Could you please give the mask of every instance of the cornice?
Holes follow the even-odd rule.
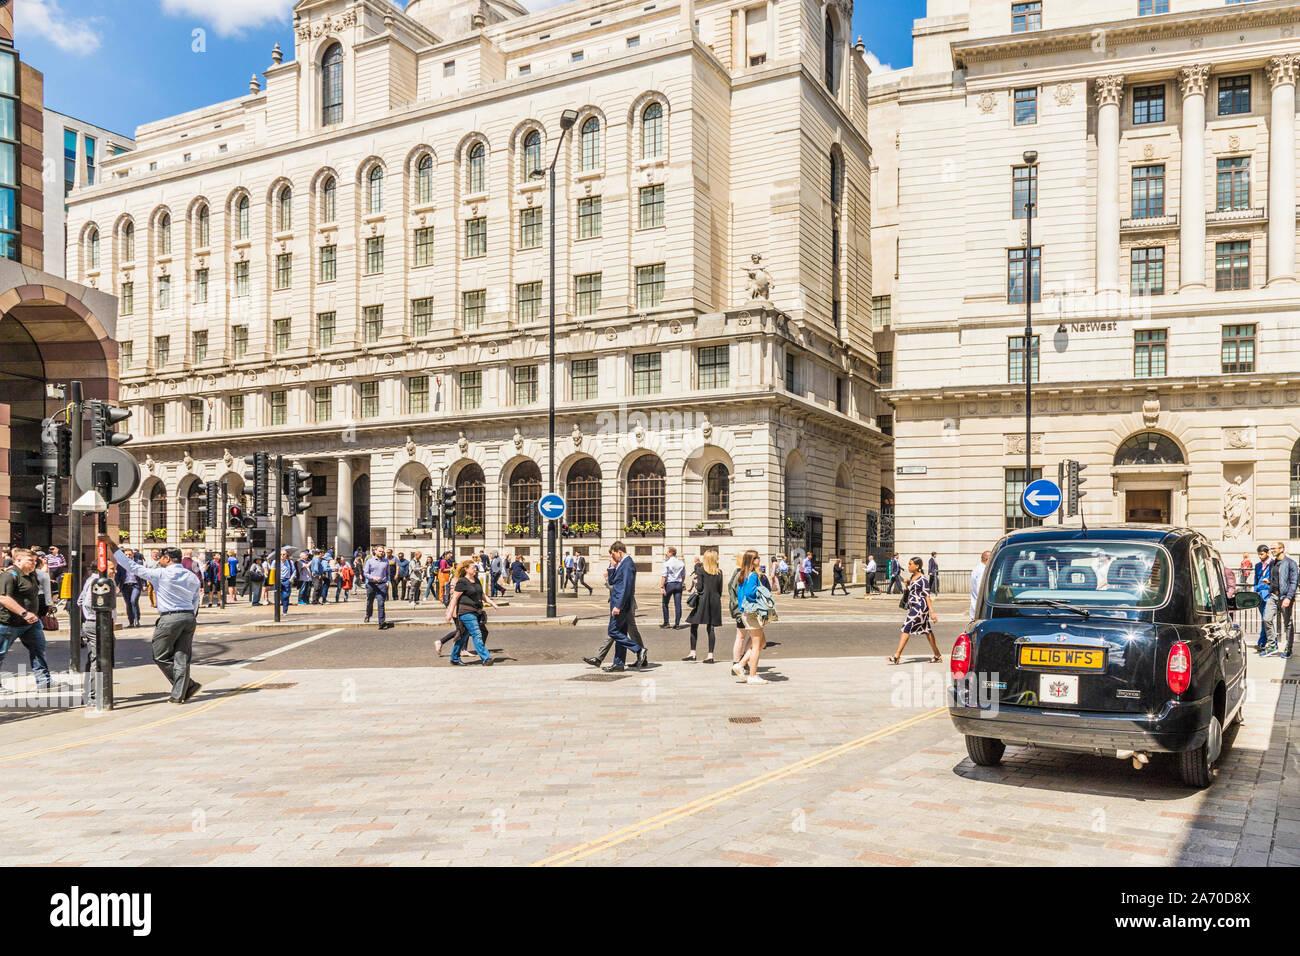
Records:
[[[1068,394],[1151,393],[1193,390],[1274,387],[1294,387],[1300,383],[1300,377],[1294,374],[1241,373],[1236,375],[1224,375],[1169,377],[1156,379],[1124,379],[1041,381],[1033,383],[1034,400],[1053,395]],[[878,392],[879,399],[892,404],[943,399],[962,400],[976,398],[1023,398],[1026,390],[1023,383],[973,383],[931,388],[905,388],[883,389]]]

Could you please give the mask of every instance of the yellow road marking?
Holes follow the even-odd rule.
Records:
[[[223,696],[193,708],[184,708],[171,716],[137,726],[130,727],[84,739],[75,740],[44,748],[10,755],[0,756],[0,763],[4,763],[80,747],[121,736],[162,726],[178,720],[196,716],[210,710],[235,697],[277,677],[282,676],[283,672],[276,672],[239,686]]]
[[[661,813],[638,823],[616,830],[602,838],[585,843],[532,864],[534,866],[568,865],[600,851],[611,848],[650,831],[697,813],[791,775],[837,757],[946,713],[947,708],[934,709],[783,767]]]

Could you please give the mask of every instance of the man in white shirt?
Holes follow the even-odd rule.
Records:
[[[867,565],[865,570],[866,578],[866,589],[867,593],[880,593],[880,589],[876,586],[875,579],[878,572],[878,566],[874,556],[869,556]]]
[[[970,582],[970,619],[975,619],[978,602],[978,597],[991,552],[986,550],[982,553],[980,563],[971,571]]]
[[[672,547],[667,549],[661,580],[663,622],[660,628],[669,628],[668,613],[670,599],[675,603],[675,623],[671,626],[675,629],[681,628],[682,604],[682,595],[686,570],[685,564],[677,556],[676,549]]]

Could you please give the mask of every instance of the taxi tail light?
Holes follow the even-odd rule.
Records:
[[[957,638],[950,655],[950,667],[953,677],[964,678],[970,669],[971,657],[971,641],[969,635],[963,633]]]
[[[1166,671],[1166,677],[1169,688],[1175,694],[1183,694],[1190,686],[1191,674],[1190,647],[1186,642],[1179,641],[1173,644],[1170,651]]]

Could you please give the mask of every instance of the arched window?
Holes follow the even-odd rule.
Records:
[[[375,164],[371,169],[368,175],[367,192],[367,206],[369,214],[377,214],[383,212],[383,189],[384,173],[381,165]]]
[[[291,230],[293,221],[292,212],[292,190],[290,186],[284,184],[277,193],[276,206],[276,213],[277,231],[284,232]]]
[[[169,213],[164,212],[159,218],[158,223],[158,255],[163,256],[171,254],[171,219]]]
[[[572,526],[577,526],[579,534],[594,535],[599,533],[601,521],[601,471],[597,462],[591,458],[581,458],[570,468],[566,481],[566,493],[568,512],[566,521]]]
[[[838,94],[839,82],[838,46],[834,22],[828,11],[825,18],[824,33],[824,57],[825,83],[829,91],[834,95]]]
[[[184,498],[185,531],[203,532],[206,528],[206,489],[202,482],[195,480],[189,486]]]
[[[1185,464],[1184,457],[1177,443],[1167,436],[1157,432],[1148,431],[1136,434],[1127,439],[1119,446],[1114,459],[1114,465],[1150,465]]]
[[[123,227],[123,261],[129,263],[134,261],[135,257],[135,231],[133,221],[127,221]]]
[[[239,239],[245,239],[249,238],[250,230],[250,201],[248,196],[244,195],[238,200],[236,213],[237,225],[236,232]]]
[[[99,232],[97,228],[92,228],[88,234],[87,239],[87,256],[88,268],[92,270],[98,270],[100,263]]]
[[[708,470],[706,478],[707,497],[706,512],[706,517],[710,519],[729,519],[730,479],[729,472],[725,464],[717,463]]]
[[[456,491],[457,525],[464,529],[465,534],[473,536],[482,535],[485,525],[485,481],[483,469],[473,462],[464,466],[457,475],[455,485]]]
[[[1300,441],[1293,446],[1290,462],[1290,478],[1289,493],[1290,539],[1300,538]]]
[[[469,150],[467,176],[467,188],[470,193],[479,193],[485,190],[485,165],[486,151],[482,142],[473,144]]]
[[[331,125],[341,122],[343,118],[343,50],[341,44],[335,43],[326,49],[322,58],[321,86],[322,108],[322,125]]]
[[[641,158],[656,158],[663,155],[664,139],[663,116],[663,106],[656,102],[646,106],[642,114],[641,143]]]
[[[332,223],[336,220],[337,212],[337,183],[335,177],[330,176],[325,181],[322,187],[321,223]]]
[[[634,461],[629,469],[627,479],[628,531],[660,532],[664,531],[665,499],[665,470],[662,462],[655,454],[644,454]]]
[[[533,172],[542,168],[542,149],[540,131],[532,130],[524,136],[522,159],[521,178],[527,180],[532,176]]]
[[[581,166],[583,171],[598,170],[601,165],[601,130],[599,120],[595,117],[590,117],[582,125],[580,135],[580,144]]]
[[[200,206],[196,213],[196,248],[207,248],[210,243],[210,215],[208,206],[205,204]]]
[[[427,154],[421,157],[417,165],[416,192],[416,203],[422,205],[431,203],[433,199],[433,157]]]
[[[830,177],[830,195],[832,204],[836,207],[840,206],[842,198],[842,184],[841,163],[838,155],[834,151],[829,155]]]
[[[529,505],[541,498],[541,477],[539,467],[535,462],[528,460],[517,465],[511,474],[508,492],[508,522],[507,533],[518,532],[521,528],[526,530],[529,522]]]
[[[166,529],[167,524],[167,502],[165,489],[161,482],[155,482],[149,493],[147,510],[148,524],[148,530]]]

